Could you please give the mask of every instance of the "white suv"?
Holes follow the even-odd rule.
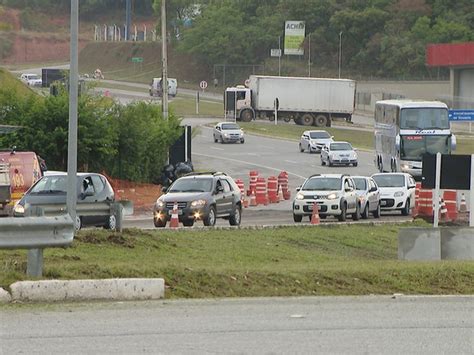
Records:
[[[297,189],[297,193],[293,203],[293,217],[295,222],[301,222],[303,216],[307,216],[311,219],[314,203],[318,204],[320,218],[324,219],[331,214],[336,217],[341,221],[346,221],[346,214],[352,214],[352,219],[357,221],[360,217],[360,201],[356,193],[355,184],[353,180],[349,175],[343,174],[316,174],[307,178],[301,187]]]
[[[380,202],[382,210],[400,210],[403,216],[408,216],[412,207],[415,205],[415,191],[416,183],[414,179],[410,174],[404,173],[378,173],[371,176],[373,177],[379,188],[381,193],[381,198]]]
[[[27,73],[23,73],[20,78],[23,82],[29,86],[42,86],[42,79],[39,75],[35,74]]]

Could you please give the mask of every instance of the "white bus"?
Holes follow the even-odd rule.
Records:
[[[447,105],[441,102],[434,101],[387,100],[376,102],[374,131],[375,137],[375,164],[380,172],[394,172],[399,171],[408,173],[414,176],[421,176],[422,168],[422,157],[424,153],[434,154],[438,152],[449,155],[456,147],[456,138],[451,132]]]

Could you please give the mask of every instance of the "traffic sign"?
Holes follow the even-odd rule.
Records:
[[[281,57],[281,49],[271,49],[271,57]]]
[[[208,87],[208,83],[207,82],[203,80],[204,81],[201,81],[199,85],[202,90],[206,89]]]
[[[472,110],[449,110],[448,115],[449,120],[452,121],[466,121],[466,122],[470,121],[474,121],[474,110],[470,109]]]
[[[132,62],[135,63],[142,63],[143,61],[143,57],[132,57]]]

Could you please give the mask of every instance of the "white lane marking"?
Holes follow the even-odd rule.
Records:
[[[280,169],[263,165],[261,164],[252,163],[240,160],[216,156],[204,154],[196,153],[193,152],[193,155],[195,155],[209,158],[218,159],[235,162],[242,164],[245,164],[262,168],[270,170],[278,171],[279,172],[284,171],[284,169]],[[287,171],[288,174],[300,178],[304,180],[307,178],[298,174]]]
[[[294,164],[300,164],[298,162],[290,160],[283,160],[286,162]]]
[[[223,151],[224,149],[223,148],[211,147],[209,148],[211,149]]]
[[[259,154],[253,153],[247,153],[247,155],[253,156],[257,156]]]

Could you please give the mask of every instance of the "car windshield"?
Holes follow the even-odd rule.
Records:
[[[223,124],[222,127],[223,130],[237,130],[241,128],[238,125],[234,124]]]
[[[326,132],[310,132],[310,138],[313,139],[328,139],[332,137]]]
[[[401,110],[400,117],[400,129],[415,129],[419,130],[426,129],[449,129],[448,109],[443,108],[406,108]]]
[[[318,177],[316,178],[312,178],[306,181],[307,182],[303,185],[302,190],[310,190],[327,191],[340,190],[341,188],[341,179],[339,178],[334,178]]]
[[[388,174],[384,174],[382,175],[377,175],[373,176],[373,178],[376,182],[379,187],[404,187],[405,185],[405,177],[402,175]]]
[[[66,193],[67,189],[67,176],[65,175],[63,176],[45,176],[41,179],[32,188],[29,193],[32,194],[39,194],[62,193]]]
[[[330,150],[335,151],[341,151],[352,150],[352,146],[348,143],[331,143],[330,146]]]
[[[168,192],[211,192],[212,190],[213,180],[205,178],[183,178],[177,180],[171,187]]]
[[[37,75],[29,75],[26,77],[30,80],[36,80],[41,78]]]
[[[354,181],[356,186],[356,190],[360,190],[365,191],[367,187],[366,179],[364,178],[353,178]]]

